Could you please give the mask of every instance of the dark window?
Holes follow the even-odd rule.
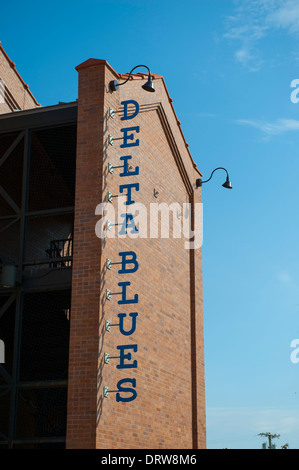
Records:
[[[28,210],[32,211],[57,208],[72,206],[74,202],[75,176],[76,136],[76,125],[53,128],[33,131],[31,135],[31,154],[30,159],[31,163],[29,193],[29,201]]]
[[[55,291],[26,294],[24,295],[21,335],[20,364],[20,369],[19,378],[21,382],[34,381],[67,379],[68,365],[69,332],[70,312],[71,299],[69,291]]]

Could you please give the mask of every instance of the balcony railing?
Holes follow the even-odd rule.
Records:
[[[45,250],[47,255],[51,259],[55,259],[55,261],[49,263],[49,268],[56,268],[69,267],[73,264],[71,259],[72,255],[73,241],[71,237],[67,239],[53,240],[50,243],[50,248]]]

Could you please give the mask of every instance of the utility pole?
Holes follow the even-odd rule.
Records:
[[[269,433],[261,433],[257,434],[260,436],[264,436],[268,437],[268,443],[269,449],[273,449],[276,447],[272,445],[272,439],[277,438],[281,437],[280,436],[279,434],[272,434],[268,432]]]

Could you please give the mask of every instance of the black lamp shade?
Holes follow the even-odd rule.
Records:
[[[145,65],[137,65],[130,71],[129,75],[125,81],[121,83],[120,83],[116,80],[110,81],[110,90],[113,92],[118,90],[119,86],[123,85],[128,82],[134,70],[139,67],[146,67],[148,71],[148,81],[141,87],[146,91],[151,92],[155,92],[155,88],[150,71],[150,69]]]
[[[232,189],[232,185],[228,177],[227,176],[226,182],[222,185],[223,187],[228,189]]]
[[[141,87],[145,90],[149,92],[155,92],[155,88],[151,75],[149,75],[148,80],[148,81]]]

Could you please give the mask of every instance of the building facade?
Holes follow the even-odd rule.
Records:
[[[0,41],[0,114],[11,112],[18,110],[31,109],[40,106],[29,89],[29,85],[25,83],[15,67],[15,63],[10,59],[2,46]]]
[[[0,294],[0,337],[5,347],[5,360],[0,366],[0,448],[45,447],[116,449],[190,449],[205,448],[205,409],[201,245],[194,247],[182,233],[174,232],[187,219],[193,234],[196,230],[196,207],[200,205],[200,188],[196,188],[196,179],[200,174],[191,156],[162,76],[152,74],[155,92],[150,94],[142,88],[148,74],[119,75],[105,60],[90,59],[76,67],[78,74],[78,98],[76,102],[42,108],[36,101],[6,58],[0,65],[0,79],[5,83],[0,118],[0,251],[2,272]],[[7,105],[13,90],[8,75],[3,72],[7,67],[26,97],[15,99],[20,109],[17,113]],[[128,81],[115,91],[111,90],[110,81]]]

